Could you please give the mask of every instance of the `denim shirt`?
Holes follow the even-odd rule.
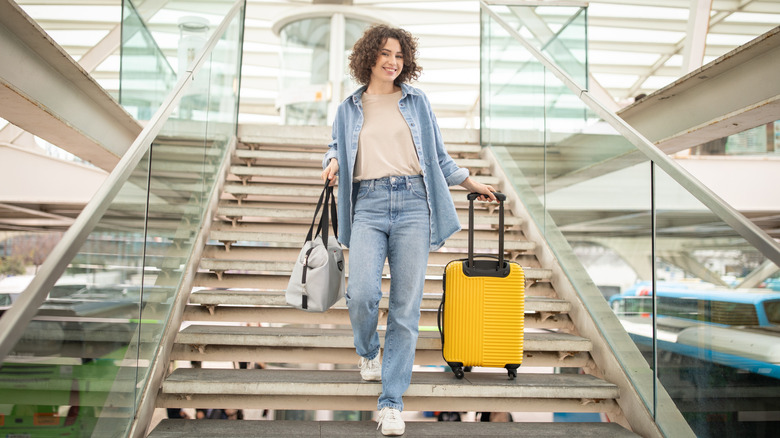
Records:
[[[467,169],[458,167],[445,149],[441,133],[427,97],[422,91],[406,84],[401,84],[402,96],[398,104],[401,113],[410,129],[422,171],[430,214],[430,249],[435,250],[443,246],[446,239],[461,229],[460,223],[448,187],[460,184],[470,175]],[[364,121],[362,102],[362,94],[367,87],[362,86],[340,104],[332,128],[332,140],[323,160],[323,169],[326,168],[331,158],[337,158],[339,164],[338,211],[338,241],[349,248],[354,210],[359,183],[352,183],[358,147],[359,135]]]

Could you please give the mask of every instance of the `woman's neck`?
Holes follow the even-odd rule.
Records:
[[[376,95],[383,94],[392,94],[402,89],[391,82],[385,83],[375,83],[373,82],[368,84],[367,88],[364,92],[368,94]]]

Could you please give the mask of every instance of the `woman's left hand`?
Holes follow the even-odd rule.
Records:
[[[471,192],[482,194],[476,199],[482,201],[489,201],[493,202],[498,200],[497,199],[494,194],[495,190],[492,186],[480,183],[474,180],[469,177],[467,177],[461,185],[463,187]]]

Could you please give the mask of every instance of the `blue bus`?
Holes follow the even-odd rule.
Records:
[[[724,327],[737,326],[780,327],[780,293],[769,289],[735,289],[719,288],[713,285],[704,283],[680,283],[658,282],[656,286],[657,290],[657,312],[660,317],[671,317],[695,321]],[[642,282],[622,293],[611,297],[609,303],[615,313],[621,315],[649,314],[652,310],[652,291],[650,282]]]
[[[780,380],[780,292],[764,289],[727,289],[704,283],[679,283],[657,282],[656,287],[656,336],[659,349],[685,356]],[[609,299],[610,306],[636,344],[648,346],[652,343],[652,290],[650,282],[642,282],[624,292]]]

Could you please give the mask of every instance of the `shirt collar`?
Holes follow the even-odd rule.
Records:
[[[362,96],[363,92],[367,89],[367,85],[363,85],[353,92],[350,97],[355,105],[359,105],[362,101]],[[404,83],[401,84],[402,95],[402,99],[406,97],[408,94],[417,95],[421,95],[420,91],[416,88]]]

